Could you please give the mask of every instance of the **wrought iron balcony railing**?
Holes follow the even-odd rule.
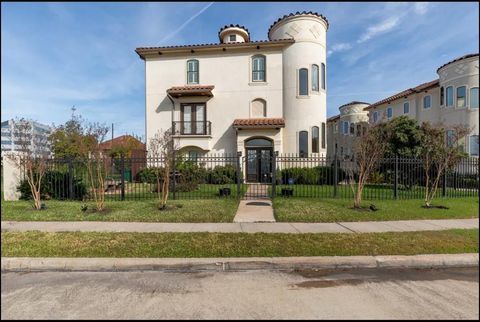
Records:
[[[174,135],[211,135],[211,121],[197,121],[193,122],[189,121],[173,121],[173,131]]]

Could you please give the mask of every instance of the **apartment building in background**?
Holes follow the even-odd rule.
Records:
[[[28,134],[29,142],[28,147],[34,155],[38,155],[51,154],[48,145],[48,137],[52,131],[52,127],[31,120],[27,120],[30,133]],[[20,121],[11,119],[1,123],[1,151],[2,157],[7,152],[17,152],[21,150],[18,131]]]
[[[338,155],[345,157],[352,153],[351,147],[354,136],[358,134],[355,130],[355,124],[361,120],[365,120],[365,115],[368,115],[366,120],[372,124],[388,121],[397,116],[405,115],[414,119],[419,123],[427,121],[433,124],[443,124],[447,126],[453,126],[459,124],[465,124],[473,130],[464,140],[463,144],[466,152],[471,156],[479,156],[479,53],[462,56],[446,63],[437,69],[438,79],[433,80],[405,90],[372,104],[356,105],[354,113],[350,116],[348,105],[340,107],[341,114],[328,119],[328,136],[332,135],[328,140],[328,155],[334,155],[336,145]],[[451,135],[451,131],[447,130],[446,136]]]

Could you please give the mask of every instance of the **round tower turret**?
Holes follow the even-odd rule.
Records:
[[[248,29],[243,26],[230,24],[232,25],[227,25],[221,28],[218,34],[220,42],[222,43],[249,42],[250,40],[250,35]]]
[[[293,38],[295,42],[284,49],[283,54],[283,112],[285,120],[285,126],[283,134],[284,151],[288,153],[305,153],[305,147],[300,145],[300,135],[305,143],[305,130],[308,134],[308,154],[315,153],[326,155],[326,145],[321,144],[318,148],[312,145],[312,134],[317,132],[316,126],[320,129],[320,137],[319,142],[327,142],[323,137],[327,132],[321,128],[326,128],[326,99],[327,91],[326,68],[326,34],[328,27],[328,21],[323,15],[312,12],[298,12],[294,14],[285,15],[270,26],[268,36],[270,40]]]

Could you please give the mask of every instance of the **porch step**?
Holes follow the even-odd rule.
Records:
[[[237,212],[234,218],[234,223],[248,223],[275,222],[274,214],[271,200],[267,199],[256,199],[254,200],[241,200],[238,207]]]

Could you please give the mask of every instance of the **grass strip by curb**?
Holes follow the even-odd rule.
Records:
[[[351,234],[334,234],[330,233],[312,234],[272,234],[258,233],[254,234],[240,233],[120,233],[74,232],[50,233],[33,231],[27,232],[2,232],[2,257],[147,257],[167,258],[222,257],[278,257],[301,256],[342,256],[365,255],[397,255],[475,253],[479,252],[479,229],[462,230],[454,228],[454,230],[419,232],[402,232]]]

